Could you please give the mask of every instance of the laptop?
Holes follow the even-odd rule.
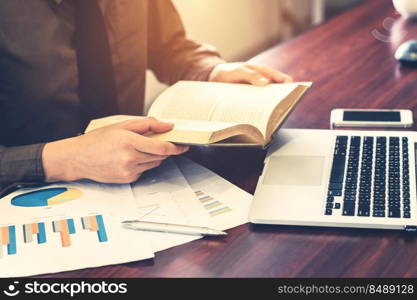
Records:
[[[268,150],[263,171],[258,182],[249,216],[251,223],[266,224],[365,228],[396,229],[415,231],[417,227],[415,157],[415,150],[417,143],[417,132],[320,130],[282,129],[276,135]]]

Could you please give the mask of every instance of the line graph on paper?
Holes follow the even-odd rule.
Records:
[[[161,210],[161,208],[159,204],[150,204],[152,205],[138,206],[137,208],[138,218],[140,219],[144,219],[149,216],[152,217],[152,216],[157,217],[163,217],[165,216]]]
[[[136,205],[136,214],[140,220],[147,221],[153,221],[164,222],[170,219],[170,213],[172,214],[174,210],[172,208],[172,198],[170,193],[164,192],[156,192],[147,194],[135,199]],[[169,209],[171,205],[171,211]]]
[[[179,203],[171,193],[167,192],[155,192],[153,193],[149,193],[136,198],[136,207],[135,214],[139,220],[145,221],[180,224],[192,224],[196,222],[193,209],[184,203]]]
[[[208,226],[209,217],[206,211],[181,172],[173,160],[166,160],[160,167],[145,173],[141,180],[132,185],[132,189],[135,200],[135,208],[132,212],[134,217],[144,221],[166,223],[201,226]]]

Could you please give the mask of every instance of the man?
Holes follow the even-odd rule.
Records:
[[[290,82],[291,77],[270,68],[239,63],[225,63],[214,48],[187,39],[179,17],[170,0],[1,0],[0,8],[0,146],[0,188],[40,182],[70,181],[84,178],[107,183],[128,183],[137,180],[143,172],[157,166],[168,156],[184,153],[189,148],[147,138],[142,135],[148,132],[164,132],[171,129],[173,125],[150,118],[113,125],[82,135],[85,127],[91,119],[117,113],[142,115],[146,69],[151,69],[161,81],[171,84],[179,80],[205,80],[227,82],[236,82],[263,85],[273,82]]]

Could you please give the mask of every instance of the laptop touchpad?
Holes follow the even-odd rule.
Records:
[[[324,165],[325,157],[321,156],[271,156],[267,168],[263,181],[263,184],[268,185],[282,185],[305,186],[321,186]]]

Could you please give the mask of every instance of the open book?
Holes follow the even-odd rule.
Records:
[[[180,81],[167,89],[156,99],[150,108],[148,115],[158,119],[174,123],[174,129],[166,133],[146,135],[162,140],[181,144],[200,145],[255,145],[264,146],[269,143],[274,133],[284,121],[306,91],[311,86],[311,82],[278,84],[271,84],[263,87],[241,84],[189,81]],[[87,127],[86,132],[108,125],[127,120],[142,117],[134,116],[117,115],[94,120]]]

